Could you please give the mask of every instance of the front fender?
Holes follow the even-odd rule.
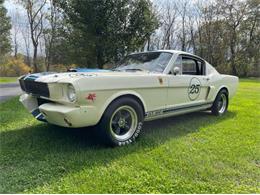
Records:
[[[137,98],[142,102],[144,110],[145,113],[147,109],[147,108],[144,100],[140,94],[135,91],[131,90],[123,90],[125,91],[120,91],[116,93],[115,93],[108,98],[105,102],[101,108],[100,113],[99,120],[100,120],[103,114],[109,105],[116,99],[122,96],[129,95],[135,96]]]

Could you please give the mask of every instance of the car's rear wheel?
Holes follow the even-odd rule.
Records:
[[[222,89],[217,95],[217,96],[211,108],[212,113],[217,116],[220,116],[224,114],[227,110],[229,101],[228,100],[228,92],[224,89]]]
[[[142,128],[143,121],[144,117],[143,110],[141,106],[137,101],[133,99],[128,97],[124,97],[112,102],[106,110],[100,122],[99,127],[100,134],[104,141],[106,143],[113,146],[117,146],[126,145],[131,143],[135,141],[135,140],[139,135]]]

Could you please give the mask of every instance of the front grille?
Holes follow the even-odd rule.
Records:
[[[30,80],[25,80],[21,79],[19,80],[21,88],[21,89],[26,92],[37,96],[49,97],[49,91],[47,83],[38,82]]]
[[[21,79],[19,79],[20,86],[23,91],[26,91],[24,81],[22,77]]]

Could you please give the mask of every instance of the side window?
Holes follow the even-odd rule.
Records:
[[[182,74],[187,75],[195,75],[197,74],[196,65],[196,61],[193,59],[187,58],[183,58],[182,61]]]
[[[195,59],[187,57],[183,57],[182,60],[182,74],[187,75],[204,75],[205,70],[203,69],[205,69],[205,65],[202,61]]]

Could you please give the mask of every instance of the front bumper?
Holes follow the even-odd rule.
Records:
[[[35,118],[42,121],[46,121],[49,123],[54,124],[59,126],[76,128],[77,127],[83,127],[95,125],[97,124],[100,118],[98,112],[96,108],[92,106],[74,106],[66,105],[55,103],[45,103],[39,106],[37,102],[37,98],[27,94],[23,94],[20,98],[20,100],[25,107],[33,114]]]

